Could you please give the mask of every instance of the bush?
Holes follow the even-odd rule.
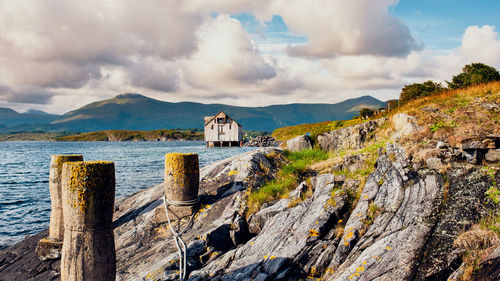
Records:
[[[449,89],[458,89],[474,85],[496,81],[500,81],[500,73],[494,68],[490,66],[486,65],[482,63],[471,63],[473,64],[463,66],[463,72],[453,77],[451,82],[447,81]]]
[[[402,90],[399,101],[401,105],[418,98],[428,96],[437,93],[442,92],[444,89],[440,83],[436,83],[430,80],[423,83],[416,83],[405,86]]]
[[[367,118],[373,116],[374,114],[374,110],[369,108],[362,108],[359,112],[361,117],[363,118]]]

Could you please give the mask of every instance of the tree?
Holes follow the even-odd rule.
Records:
[[[374,110],[369,108],[362,108],[359,113],[362,118],[365,118],[370,117],[374,115]]]
[[[462,69],[463,72],[457,75],[453,76],[451,83],[447,81],[448,87],[451,89],[458,89],[474,85],[500,80],[500,73],[494,68],[490,66],[486,65],[482,63],[471,63],[473,64],[465,65]]]
[[[400,105],[407,103],[408,101],[427,96],[440,92],[444,90],[443,86],[439,83],[434,82],[430,80],[423,83],[416,83],[405,86],[402,90],[399,101]]]
[[[387,108],[390,112],[391,111],[398,107],[399,100],[395,99],[391,99],[393,100],[388,100],[387,103]]]

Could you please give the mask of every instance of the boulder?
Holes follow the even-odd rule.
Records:
[[[383,117],[382,119],[372,120],[356,125],[336,130],[326,133],[318,135],[318,143],[323,150],[332,151],[354,149],[358,149],[363,147],[365,143],[373,137],[371,133],[379,126],[387,120]]]
[[[439,158],[434,157],[426,160],[426,163],[428,168],[433,170],[437,170],[441,169],[442,165],[441,159]]]
[[[400,114],[396,114],[392,117],[392,121],[396,132],[395,136],[396,138],[400,137],[407,136],[419,130],[419,128],[416,122],[416,118],[405,113],[398,113]]]
[[[300,151],[306,149],[313,149],[312,142],[309,136],[305,135],[301,135],[291,139],[287,141],[287,148],[292,151]]]
[[[485,160],[488,162],[497,163],[495,162],[500,162],[500,149],[491,149],[486,153],[485,158]]]
[[[500,136],[493,135],[489,136],[477,136],[471,137],[455,136],[449,137],[449,141],[452,146],[465,150],[476,150],[493,149],[500,148]]]

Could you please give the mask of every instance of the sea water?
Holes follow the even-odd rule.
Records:
[[[169,141],[165,142],[0,142],[0,248],[10,245],[21,240],[26,236],[35,234],[48,227],[50,215],[49,171],[51,154],[82,154],[85,161],[94,160],[106,160],[115,162],[116,182],[116,199],[128,195],[140,190],[161,183],[163,179],[164,157],[165,153],[177,152],[182,153],[198,153],[201,167],[222,159],[255,149],[256,148],[206,148],[204,142],[198,141]]]

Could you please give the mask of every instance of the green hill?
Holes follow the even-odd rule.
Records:
[[[0,108],[0,124],[11,127],[21,125],[47,124],[61,117],[58,115],[53,115],[40,111],[29,111],[25,113],[19,113],[11,109],[7,108]]]
[[[148,130],[182,128],[203,128],[203,117],[213,115],[222,110],[239,122],[245,130],[270,131],[280,127],[331,120],[342,120],[349,119],[358,114],[355,108],[364,107],[382,107],[386,103],[369,96],[365,96],[348,100],[335,104],[298,104],[276,105],[261,107],[243,107],[220,104],[205,104],[190,102],[171,103],[153,99],[137,94],[123,94],[107,100],[92,103],[60,116],[49,115],[42,118],[40,114],[38,120],[47,120],[44,126],[37,126],[38,130],[56,130],[84,132],[110,130]],[[10,126],[19,125],[19,122],[11,122],[0,112],[0,123]],[[25,122],[25,124],[38,124],[43,122],[33,123]]]

